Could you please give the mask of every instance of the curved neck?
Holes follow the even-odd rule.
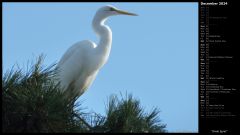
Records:
[[[96,33],[100,39],[98,46],[96,48],[97,53],[100,53],[102,55],[109,56],[110,50],[111,50],[112,38],[112,32],[110,28],[106,25],[104,23],[107,19],[107,17],[100,17],[102,16],[95,15],[95,16],[92,23],[93,28]]]

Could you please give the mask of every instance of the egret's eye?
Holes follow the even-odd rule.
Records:
[[[110,10],[111,11],[115,11],[114,8],[110,7],[109,11]]]
[[[106,9],[103,11],[115,11],[115,9],[111,7],[108,8],[110,9]]]

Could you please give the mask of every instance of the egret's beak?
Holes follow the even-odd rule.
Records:
[[[139,16],[137,14],[128,12],[123,10],[115,9],[114,9],[117,13],[121,14],[135,16]]]

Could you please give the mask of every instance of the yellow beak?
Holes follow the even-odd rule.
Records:
[[[128,15],[135,16],[139,16],[137,14],[128,12],[123,10],[115,9],[114,10],[120,14]]]

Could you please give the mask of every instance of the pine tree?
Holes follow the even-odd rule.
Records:
[[[106,114],[105,116],[95,113],[84,112],[80,103],[76,101],[79,97],[65,98],[66,93],[62,92],[59,86],[54,79],[57,71],[54,64],[46,68],[42,66],[44,55],[40,55],[37,60],[36,63],[31,66],[29,70],[25,71],[21,69],[7,71],[3,76],[2,81],[2,128],[3,132],[42,132],[46,133],[53,132],[78,132],[76,133],[85,132],[100,132],[104,133],[111,132],[156,132],[160,133],[165,132],[166,125],[161,123],[158,116],[159,112],[155,107],[150,113],[145,113],[143,108],[140,105],[140,101],[136,99],[130,94],[125,97],[120,99],[115,95],[110,96],[108,105],[106,108]]]

